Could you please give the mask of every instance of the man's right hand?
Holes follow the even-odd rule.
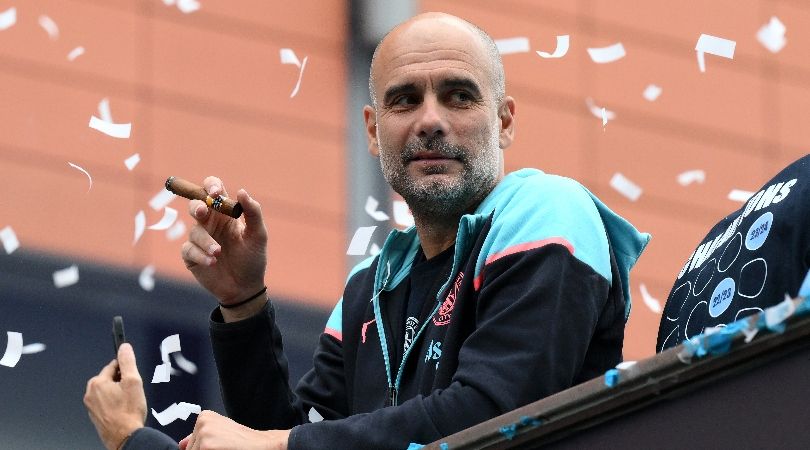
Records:
[[[267,231],[262,217],[260,204],[243,189],[239,189],[236,200],[243,206],[243,215],[238,220],[210,209],[201,200],[190,200],[188,210],[197,223],[191,228],[188,239],[182,246],[182,257],[186,266],[192,273],[201,285],[213,294],[222,305],[234,304],[250,297],[263,288],[267,261]],[[211,197],[228,196],[221,179],[210,176],[203,181],[203,187]]]

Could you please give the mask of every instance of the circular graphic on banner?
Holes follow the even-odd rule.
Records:
[[[773,212],[766,212],[759,217],[751,226],[746,234],[745,245],[748,250],[755,250],[760,248],[764,243],[768,236],[773,224]]]
[[[728,277],[722,280],[716,287],[713,292],[709,301],[709,314],[714,318],[720,316],[730,305],[735,295],[736,289],[736,284],[733,278]]]

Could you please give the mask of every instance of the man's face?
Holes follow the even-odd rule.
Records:
[[[391,36],[380,50],[374,67],[377,102],[375,111],[366,111],[367,126],[372,118],[374,123],[371,151],[380,157],[383,175],[395,191],[404,197],[414,212],[444,215],[458,215],[476,206],[503,176],[502,159],[502,124],[499,112],[499,101],[495,97],[491,65],[480,39],[470,30],[461,28],[428,26],[418,23],[396,35]]]

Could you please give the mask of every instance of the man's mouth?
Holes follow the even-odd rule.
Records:
[[[456,159],[451,157],[444,155],[440,153],[428,152],[417,152],[409,161],[419,161],[440,162],[438,161]]]

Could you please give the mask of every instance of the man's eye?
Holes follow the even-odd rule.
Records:
[[[451,93],[450,97],[453,102],[457,102],[464,103],[469,102],[473,100],[473,97],[468,93],[464,91],[455,91]]]
[[[402,106],[411,105],[416,103],[416,100],[414,96],[410,95],[402,95],[396,98],[395,98],[391,105],[398,106]]]

